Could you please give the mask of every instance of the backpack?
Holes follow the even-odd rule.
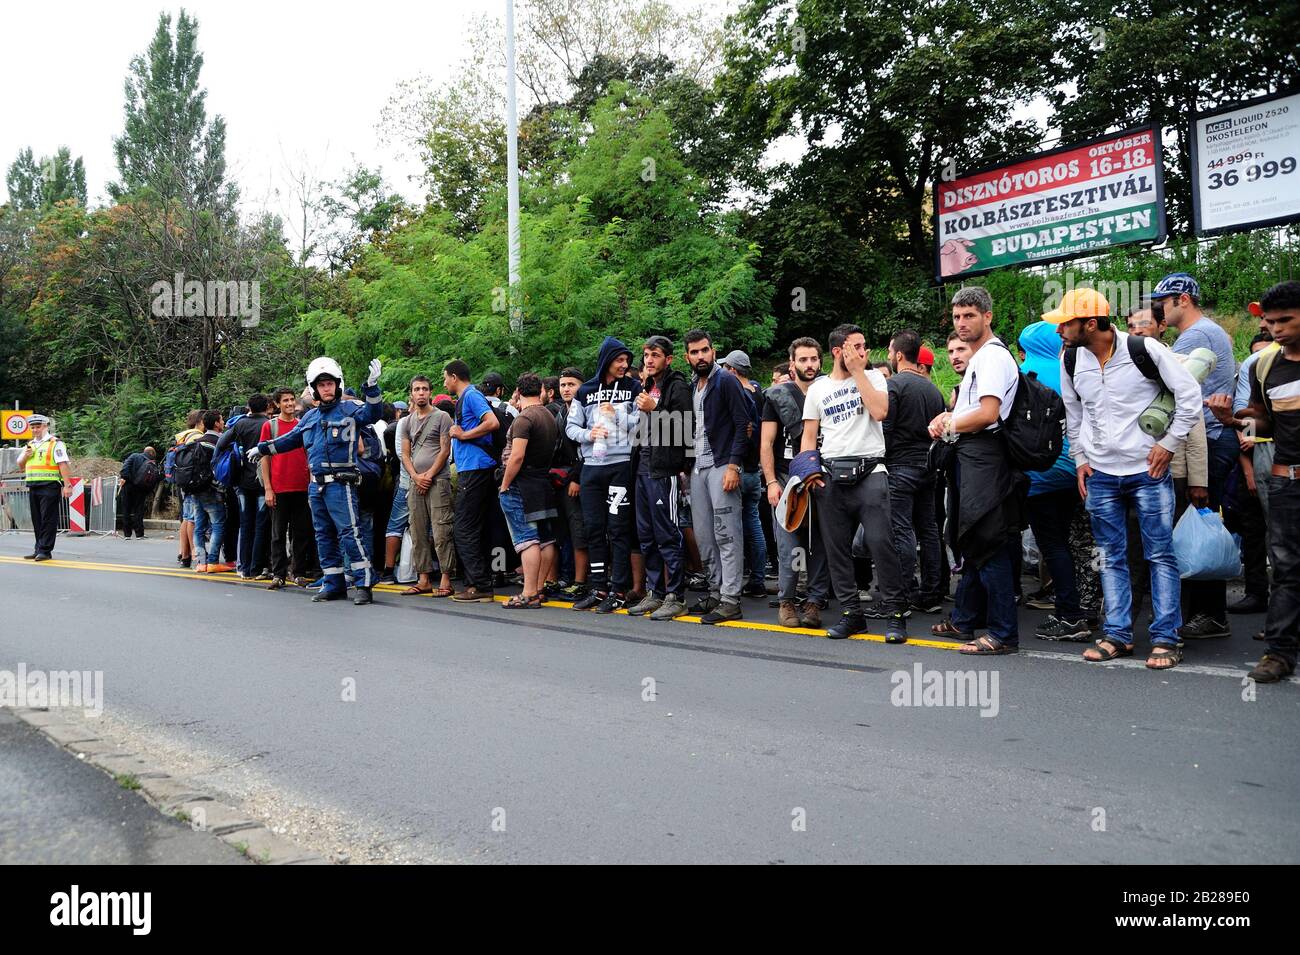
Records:
[[[152,489],[158,483],[160,476],[160,472],[157,464],[153,461],[146,459],[139,468],[134,482],[137,487],[146,490]]]
[[[1035,373],[1026,374],[1018,370],[1018,384],[1010,412],[1002,424],[1001,429],[1012,464],[1021,471],[1043,471],[1053,466],[1062,453],[1065,439],[1065,406],[1060,394],[1040,382]]]
[[[513,417],[495,405],[490,405],[492,412],[496,417],[498,422],[498,428],[487,436],[491,441],[489,452],[497,463],[501,463],[507,439],[507,433],[513,421]]]
[[[1125,339],[1130,357],[1134,364],[1146,378],[1160,383],[1165,390],[1169,390],[1165,385],[1156,365],[1147,349],[1145,337],[1129,334]],[[1064,368],[1072,383],[1077,360],[1077,351],[1078,345],[1065,347],[1062,358]]]
[[[769,388],[766,393],[767,400],[772,403],[775,407],[787,440],[795,453],[799,453],[803,430],[803,396],[797,385],[792,382],[787,382]],[[778,470],[783,470],[782,462],[778,462]]]
[[[174,461],[173,476],[177,487],[186,494],[195,494],[212,489],[214,477],[211,461],[211,445],[203,441],[196,441],[174,448]]]
[[[1274,410],[1266,386],[1267,377],[1278,355],[1281,351],[1281,347],[1273,346],[1262,350],[1260,357],[1256,360],[1254,368],[1256,379],[1259,386],[1262,403],[1270,419],[1274,418]]]
[[[244,451],[237,440],[233,440],[212,462],[213,475],[217,482],[228,488],[237,486],[240,482],[244,461]],[[228,429],[243,418],[243,415],[236,415],[228,424]]]
[[[357,466],[363,478],[379,478],[384,464],[384,450],[378,435],[373,426],[368,424],[360,427],[359,432],[363,445],[363,451],[357,458]]]

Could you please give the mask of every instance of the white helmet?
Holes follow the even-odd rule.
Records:
[[[306,383],[311,387],[321,375],[326,375],[336,379],[341,389],[343,382],[343,373],[337,362],[328,357],[319,357],[310,363],[306,372]]]

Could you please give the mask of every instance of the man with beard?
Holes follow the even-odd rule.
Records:
[[[700,615],[700,623],[708,625],[741,618],[740,596],[743,584],[742,469],[751,421],[749,402],[738,379],[720,368],[708,333],[696,328],[686,334],[687,356],[696,376],[693,390],[694,460],[691,481],[692,523],[711,590],[690,609]]]
[[[958,291],[952,301],[953,324],[960,340],[970,346],[971,352],[953,409],[937,415],[930,424],[930,436],[957,443],[953,548],[960,553],[962,568],[953,618],[933,630],[939,635],[971,637],[977,618],[984,616],[988,632],[964,644],[960,651],[970,654],[989,655],[1017,653],[1019,640],[1014,569],[1023,521],[1024,476],[1013,468],[999,430],[1010,413],[1018,385],[1019,369],[1009,349],[992,333],[992,298],[983,287],[969,286]]]
[[[870,368],[864,334],[858,325],[844,324],[831,331],[828,342],[834,361],[830,375],[812,382],[805,401],[802,451],[816,451],[820,434],[823,474],[812,479],[816,486],[814,506],[823,508],[821,531],[835,593],[841,607],[841,618],[827,630],[830,638],[841,639],[866,631],[852,553],[853,538],[861,526],[878,580],[886,622],[886,643],[904,643],[907,638],[905,612],[907,603],[898,554],[892,538],[889,484],[885,466],[886,446],[882,423],[889,411],[889,397],[884,376]]]
[[[412,569],[419,575],[417,583],[404,591],[403,595],[431,594],[436,597],[449,597],[453,593],[450,574],[454,561],[452,488],[450,479],[451,417],[431,404],[431,381],[425,375],[416,375],[410,381],[410,394],[415,407],[405,421],[402,448],[402,466],[408,476],[407,503],[412,544]],[[438,589],[433,589],[431,539],[437,556],[441,577]]]
[[[893,374],[888,381],[889,413],[883,423],[894,538],[899,555],[903,584],[909,595],[909,605],[922,612],[937,613],[942,609],[942,593],[939,589],[942,552],[934,510],[934,475],[927,465],[931,441],[928,431],[928,423],[944,409],[943,396],[919,366],[921,343],[919,333],[905,328],[895,335],[889,346],[888,358]],[[918,587],[916,579],[918,541],[920,553],[920,582]]]
[[[1111,326],[1108,300],[1091,288],[1067,291],[1059,308],[1042,316],[1055,326],[1066,347],[1061,358],[1061,394],[1065,405],[1070,449],[1076,465],[1079,495],[1084,499],[1101,557],[1101,576],[1105,608],[1104,637],[1082,654],[1085,660],[1099,662],[1132,655],[1134,641],[1130,582],[1126,556],[1126,506],[1136,507],[1145,556],[1151,569],[1152,651],[1145,665],[1152,669],[1169,669],[1181,661],[1178,632],[1181,622],[1179,567],[1173,550],[1174,492],[1169,466],[1174,452],[1187,436],[1201,411],[1200,386],[1171,351],[1153,339],[1131,339]],[[1137,426],[1139,417],[1164,388],[1169,388],[1176,397],[1176,412],[1166,434],[1157,440]],[[1153,364],[1159,375],[1153,380],[1143,372],[1139,360]]]
[[[644,379],[643,390],[636,396],[636,405],[641,414],[636,456],[637,506],[636,523],[646,574],[646,597],[627,611],[633,616],[649,615],[651,620],[673,619],[686,613],[685,592],[684,540],[677,518],[677,499],[686,461],[686,425],[692,408],[690,384],[682,373],[672,368],[673,344],[666,336],[650,336],[643,347]]]
[[[794,340],[789,347],[788,380],[768,388],[760,435],[760,461],[768,502],[775,511],[789,478],[790,463],[801,446],[804,425],[803,411],[809,386],[821,375],[822,351],[818,342],[809,336]],[[785,627],[821,628],[821,610],[827,605],[830,589],[829,570],[820,537],[820,508],[813,508],[795,532],[787,531],[780,521],[773,521],[778,557],[778,622]],[[797,598],[798,566],[806,567],[808,578],[806,598],[800,606]]]

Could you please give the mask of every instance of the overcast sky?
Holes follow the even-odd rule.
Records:
[[[367,0],[363,3],[227,0],[187,0],[184,8],[199,20],[199,45],[205,60],[200,80],[208,92],[207,116],[224,115],[228,126],[227,158],[229,174],[240,183],[246,207],[279,206],[271,190],[283,187],[284,156],[294,163],[305,154],[324,178],[334,178],[356,158],[370,166],[381,165],[391,185],[412,199],[422,193],[408,178],[419,170],[412,158],[398,160],[394,147],[381,148],[375,124],[397,82],[423,73],[445,80],[466,52],[468,23],[477,13],[503,11],[503,0]],[[147,48],[163,9],[175,16],[180,8],[154,0],[73,0],[9,5],[5,9],[6,48],[0,64],[0,162],[5,170],[21,148],[30,146],[38,157],[65,145],[85,160],[90,203],[105,201],[107,183],[117,178],[111,140],[123,130],[124,83],[130,59]]]

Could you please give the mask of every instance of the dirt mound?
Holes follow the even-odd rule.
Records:
[[[73,456],[70,462],[71,471],[73,475],[85,479],[92,479],[96,477],[115,478],[119,475],[122,462],[113,459],[102,457],[79,457]]]

